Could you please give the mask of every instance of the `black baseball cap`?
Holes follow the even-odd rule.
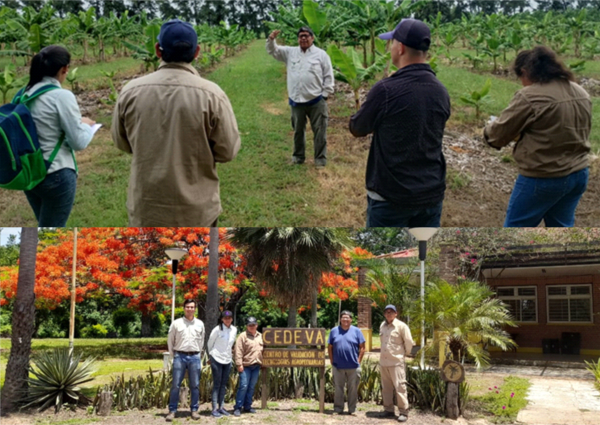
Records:
[[[246,324],[249,325],[257,325],[257,319],[254,317],[251,316],[246,319]]]
[[[157,38],[160,46],[163,51],[175,52],[174,51],[185,53],[183,52],[195,52],[197,47],[198,37],[194,27],[190,24],[177,19],[173,19],[165,23],[161,26],[160,32]]]
[[[388,40],[394,39],[407,46],[417,50],[428,51],[431,43],[431,33],[429,27],[422,21],[415,19],[403,19],[396,27],[393,31],[379,35],[379,39]]]
[[[233,315],[231,311],[227,310],[226,310],[221,313],[221,317],[232,317]]]

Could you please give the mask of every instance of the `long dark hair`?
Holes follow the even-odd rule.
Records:
[[[44,48],[33,57],[30,70],[30,78],[25,90],[28,90],[47,76],[54,77],[58,74],[59,70],[65,66],[70,64],[71,57],[68,51],[63,47],[55,45],[51,45]]]
[[[547,83],[554,80],[575,81],[574,75],[557,56],[556,53],[546,46],[537,46],[532,49],[521,51],[516,58],[513,66],[513,70],[518,77],[521,77],[525,74],[530,81],[534,83]]]

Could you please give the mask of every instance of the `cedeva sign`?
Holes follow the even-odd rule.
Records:
[[[326,330],[321,328],[263,328],[262,338],[265,346],[283,346],[287,345],[308,346],[325,346],[325,340]]]

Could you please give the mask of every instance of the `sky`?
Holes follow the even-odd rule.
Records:
[[[21,229],[22,228],[0,228],[0,246],[4,246],[7,242],[10,235],[20,235]],[[17,240],[18,242],[18,237]]]

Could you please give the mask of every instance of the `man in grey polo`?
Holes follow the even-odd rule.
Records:
[[[195,300],[184,300],[184,317],[176,320],[170,326],[168,337],[168,350],[173,360],[173,379],[169,401],[169,412],[166,418],[167,422],[174,420],[178,405],[180,388],[187,369],[191,394],[191,417],[196,420],[201,418],[198,413],[199,405],[199,385],[201,369],[201,357],[204,344],[204,325],[202,321],[195,317],[196,305]]]
[[[305,132],[307,117],[310,121],[314,136],[314,149],[315,167],[320,168],[326,166],[326,136],[328,117],[327,99],[334,91],[334,78],[331,60],[325,51],[313,45],[314,41],[314,32],[308,27],[301,27],[298,32],[298,47],[278,46],[275,39],[280,33],[279,29],[274,31],[267,38],[266,46],[267,52],[276,59],[285,63],[287,67],[287,84],[292,124],[294,131],[294,148],[292,160],[293,164],[301,164],[305,162]]]

